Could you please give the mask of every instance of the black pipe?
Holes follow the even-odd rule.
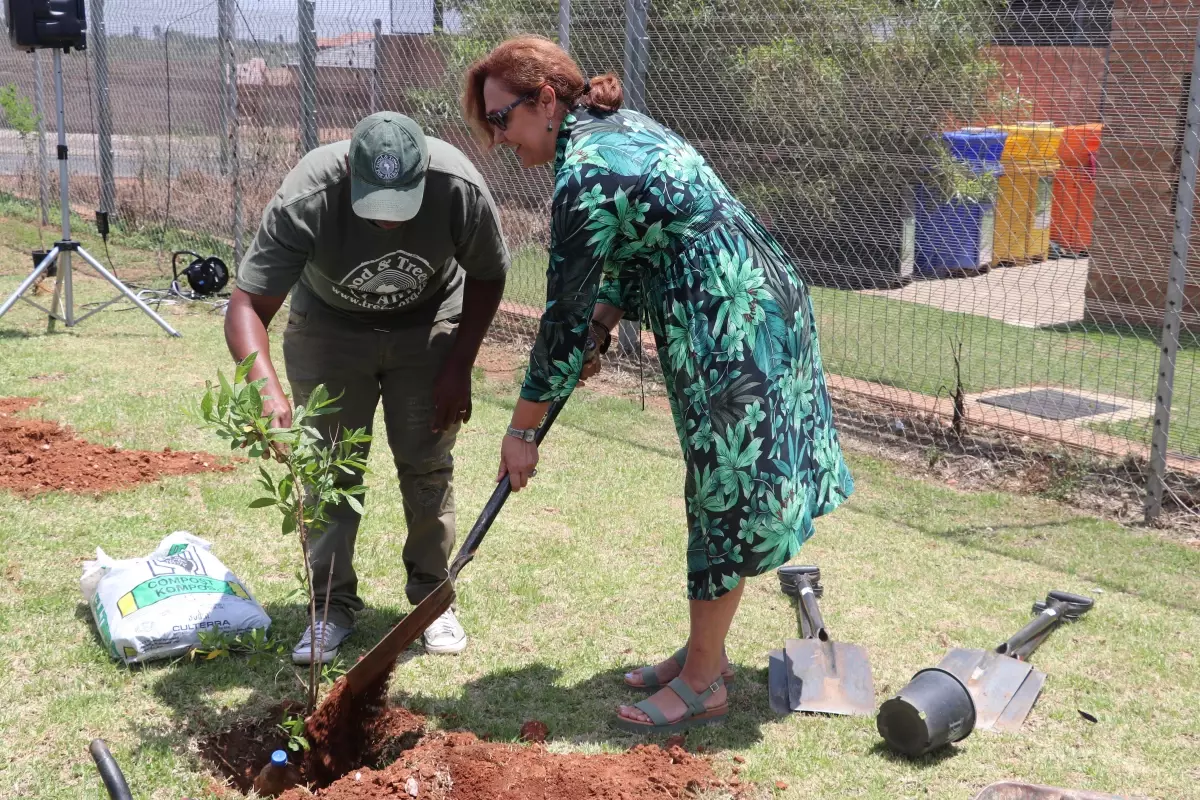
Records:
[[[132,795],[120,769],[104,741],[98,738],[91,741],[89,749],[111,800],[132,800]]]

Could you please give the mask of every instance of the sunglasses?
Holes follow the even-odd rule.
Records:
[[[488,123],[500,131],[505,131],[507,128],[507,118],[512,111],[520,105],[534,99],[540,91],[541,87],[524,94],[519,97],[511,103],[503,108],[486,114],[485,118]]]

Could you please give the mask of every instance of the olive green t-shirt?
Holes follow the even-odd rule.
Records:
[[[502,236],[498,211],[480,173],[460,151],[444,141],[428,137],[430,159],[421,208],[416,217],[388,231],[352,213],[350,179],[345,158],[350,142],[338,142],[313,149],[291,170],[264,211],[260,227],[238,270],[236,286],[257,295],[282,296],[299,284],[338,314],[372,324],[392,326],[437,322],[456,315],[461,311],[464,275],[483,280],[499,280],[507,274],[511,258]]]

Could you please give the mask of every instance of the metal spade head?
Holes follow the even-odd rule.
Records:
[[[875,711],[873,681],[867,653],[862,646],[816,639],[793,639],[786,642],[784,652],[788,678],[789,704],[793,710],[816,713],[871,716]]]
[[[965,684],[976,706],[976,729],[1012,730],[1019,727],[1032,708],[1046,679],[1046,675],[1025,662],[992,651],[958,648],[951,650],[937,666],[953,674]]]
[[[783,708],[783,680],[786,680],[786,705],[792,711],[846,715],[873,715],[875,708],[874,688],[868,655],[862,646],[831,641],[825,627],[816,598],[821,593],[818,568],[811,566],[790,566],[779,569],[781,585],[786,595],[796,597],[798,621],[802,638],[786,640],[780,659],[773,654],[768,676],[773,707]]]

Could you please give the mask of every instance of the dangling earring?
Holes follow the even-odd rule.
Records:
[[[553,129],[552,121],[548,119],[547,126],[547,131],[552,131]]]

